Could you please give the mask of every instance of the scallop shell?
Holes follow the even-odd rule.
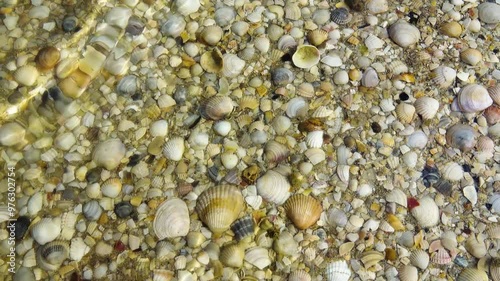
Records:
[[[455,162],[448,162],[444,167],[442,171],[443,178],[452,181],[460,181],[464,176],[464,171],[462,166]]]
[[[278,163],[283,161],[286,160],[289,154],[289,149],[285,146],[273,140],[272,140],[268,142],[267,143],[264,149],[264,151],[265,159],[270,162],[273,163]]]
[[[189,212],[188,208],[186,204],[183,200],[176,198],[172,198],[165,201],[157,208],[155,217],[153,223],[153,228],[155,233],[159,240],[164,240],[162,239],[169,238],[182,237],[187,235],[189,231],[190,223]]]
[[[476,141],[477,133],[474,128],[468,125],[462,124],[455,124],[447,129],[446,136],[446,140],[447,144],[454,148],[457,148],[462,151],[468,151],[474,148],[476,144],[477,140]]]
[[[173,137],[166,142],[163,149],[163,154],[167,159],[175,161],[179,161],[182,159],[184,152],[185,147],[184,143],[184,139],[181,137]]]
[[[24,65],[16,70],[14,73],[14,79],[20,84],[26,86],[31,86],[35,83],[39,76],[39,73],[35,66],[29,65]]]
[[[263,247],[257,247],[259,246],[248,249],[245,253],[245,257],[244,260],[261,270],[265,268],[270,265],[271,265],[272,261],[269,255],[269,253],[267,249]]]
[[[52,46],[48,46],[39,50],[36,57],[35,58],[35,62],[38,68],[43,71],[50,70],[54,68],[56,66],[60,59],[60,53],[58,49]]]
[[[286,201],[284,208],[288,218],[292,221],[295,226],[300,229],[306,229],[313,225],[318,221],[320,216],[322,212],[322,207],[319,201],[312,197],[301,194],[295,194]]]
[[[119,178],[112,178],[107,180],[102,184],[101,189],[103,195],[108,197],[113,198],[117,197],[120,193],[122,189],[122,184]]]
[[[267,201],[280,205],[286,201],[290,195],[290,184],[286,177],[277,172],[272,170],[268,170],[265,174],[260,177],[256,182],[257,191],[260,196]]]
[[[296,97],[294,98],[293,98],[287,103],[286,114],[288,117],[292,118],[304,116],[307,114],[308,108],[308,104],[306,100],[304,98],[300,97]]]
[[[439,248],[431,257],[431,261],[434,263],[442,265],[450,264],[452,260],[451,256],[450,255],[444,248]]]
[[[220,252],[219,259],[225,266],[231,267],[238,268],[242,267],[244,260],[245,256],[245,252],[244,247],[236,243],[231,243],[223,246]]]
[[[478,15],[480,20],[485,23],[490,24],[495,24],[500,22],[500,7],[497,3],[491,2],[484,2],[477,6],[478,10]]]
[[[430,259],[430,258],[427,252],[423,251],[425,250],[417,249],[419,250],[414,250],[411,254],[409,258],[412,265],[421,269],[424,270],[428,267]]]
[[[288,277],[288,281],[310,281],[312,280],[310,275],[304,270],[295,270],[294,272],[290,273],[290,275]]]
[[[252,217],[248,215],[241,218],[237,220],[231,225],[231,229],[235,235],[235,237],[236,241],[240,241],[248,237],[251,237],[254,233],[254,221]]]
[[[317,46],[318,46],[324,43],[328,38],[328,32],[322,29],[314,29],[316,30],[309,31],[307,35],[308,42],[312,45]]]
[[[468,253],[469,253],[473,256],[479,259],[483,258],[487,253],[486,244],[485,246],[484,239],[479,237],[483,235],[479,235],[471,234],[471,236],[467,239],[465,243],[465,247]]]
[[[460,111],[470,113],[481,111],[487,108],[493,104],[493,101],[490,96],[486,88],[480,85],[476,84],[471,84],[462,88],[458,94],[452,105],[452,110],[456,111]]]
[[[295,77],[293,73],[293,72],[286,68],[277,68],[271,71],[271,77],[272,81],[275,86],[285,86],[289,84],[293,81]]]
[[[302,45],[297,48],[297,49],[293,55],[292,58],[294,65],[300,68],[308,69],[314,66],[319,63],[320,59],[320,53],[318,49],[314,46],[312,45]]]
[[[399,60],[394,60],[388,65],[388,69],[395,75],[398,75],[404,73],[408,73],[409,71],[408,67],[403,61]]]
[[[176,0],[175,3],[175,8],[176,6],[178,12],[185,16],[189,15],[193,13],[197,12],[201,5],[199,0]]]
[[[334,111],[328,107],[326,106],[320,106],[315,110],[311,116],[314,118],[326,118],[332,116],[334,113]]]
[[[415,102],[415,107],[417,114],[421,116],[423,120],[428,119],[432,119],[437,113],[439,109],[439,101],[433,98],[429,97],[419,97]]]
[[[495,85],[497,86],[489,87],[487,90],[490,96],[494,102],[498,105],[500,105],[500,84]]]
[[[391,39],[397,44],[402,47],[406,47],[416,44],[420,39],[420,32],[418,28],[408,23],[403,20],[399,20],[390,26],[388,32]]]
[[[233,78],[239,75],[243,70],[246,64],[245,61],[240,58],[236,55],[232,54],[227,54],[223,55],[223,64],[222,73],[225,77],[232,78]]]
[[[362,76],[361,80],[361,84],[365,87],[372,88],[372,87],[376,87],[379,83],[380,81],[377,73],[376,70],[371,67],[370,67],[366,69]]]
[[[500,281],[500,258],[496,257],[498,258],[493,258],[490,262],[489,271],[493,281]]]
[[[437,205],[434,200],[430,197],[424,197],[418,201],[420,205],[415,207],[411,210],[412,215],[417,221],[422,228],[426,228],[434,226],[438,224],[440,216],[439,215],[439,209]]]
[[[415,108],[413,105],[405,103],[399,103],[396,107],[396,113],[399,119],[402,123],[411,123],[415,114],[416,109]]]
[[[58,237],[61,232],[61,218],[42,218],[40,221],[33,225],[31,232],[32,237],[38,244],[43,245],[50,242],[54,241]]]
[[[322,131],[311,131],[313,132],[309,132],[306,137],[306,142],[308,146],[308,147],[315,148],[320,148],[323,144],[323,136],[324,132]]]
[[[40,246],[37,250],[36,257],[37,261],[37,265],[43,269],[49,271],[54,271],[58,269],[62,264],[69,256],[69,246],[67,242],[61,241],[56,241]]]
[[[342,25],[344,25],[348,23],[352,20],[352,16],[347,8],[341,7],[342,8],[337,8],[332,10],[330,17],[331,20],[337,24]]]
[[[210,229],[215,234],[220,234],[229,228],[232,223],[236,220],[244,208],[244,199],[238,187],[230,185],[221,185],[212,187],[204,191],[197,199],[195,209],[199,217]]]
[[[215,121],[223,119],[231,113],[234,109],[233,105],[233,101],[229,97],[225,96],[214,96],[207,99],[200,107],[199,111],[202,116],[206,119]]]
[[[465,268],[459,275],[457,279],[457,281],[488,281],[488,277],[486,273],[483,271],[478,269],[472,268]]]
[[[457,73],[455,69],[445,66],[440,66],[433,70],[433,82],[437,84],[440,88],[447,88],[451,86],[454,83]]]
[[[327,281],[347,281],[349,280],[352,273],[346,261],[342,260],[338,260],[327,264],[326,268],[325,269],[325,273]]]
[[[387,202],[393,202],[402,206],[406,208],[407,206],[407,197],[405,193],[400,189],[398,188],[396,188],[394,189],[386,195],[386,198]]]

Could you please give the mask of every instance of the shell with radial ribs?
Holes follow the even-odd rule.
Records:
[[[299,269],[301,270],[296,270],[289,274],[288,281],[310,281],[312,280],[310,275],[305,270]]]
[[[233,78],[237,76],[242,72],[244,67],[245,67],[245,61],[240,58],[236,55],[232,54],[227,54],[223,55],[223,63],[222,74],[226,77]]]
[[[490,274],[492,278],[493,281],[500,281],[500,258],[496,257],[498,258],[492,258],[490,262],[489,268]]]
[[[439,109],[439,101],[431,97],[421,97],[416,100],[414,104],[416,111],[416,113],[422,117],[422,119],[432,119],[437,113]]]
[[[478,269],[472,268],[465,268],[459,275],[457,279],[457,281],[488,281],[488,277],[486,273],[486,272],[483,271]]]
[[[428,267],[430,259],[430,258],[427,252],[421,249],[417,249],[419,250],[414,250],[409,257],[411,264],[423,270],[424,270]]]
[[[287,103],[286,114],[289,118],[301,117],[306,115],[309,107],[307,102],[304,98],[300,97],[296,97],[294,98],[293,98]]]
[[[31,227],[31,233],[32,237],[38,244],[42,245],[54,241],[59,235],[61,231],[61,218],[43,218]]]
[[[184,143],[184,139],[181,137],[173,137],[166,142],[163,148],[163,154],[167,159],[175,161],[179,161],[181,160],[184,153],[185,146]]]
[[[474,66],[481,62],[483,58],[483,57],[480,51],[476,50],[477,49],[468,48],[460,53],[460,59],[467,64]]]
[[[399,268],[398,273],[399,276],[401,281],[418,281],[418,269],[415,267],[411,265],[404,265]]]
[[[432,77],[433,82],[437,84],[439,88],[447,88],[451,86],[455,80],[457,73],[455,69],[445,66],[440,66],[433,70]]]
[[[58,269],[62,264],[69,256],[69,252],[70,250],[68,242],[64,241],[55,241],[38,247],[36,254],[37,265],[43,269],[49,271],[54,271]]]
[[[328,32],[322,29],[314,29],[316,30],[309,31],[307,35],[307,40],[308,38],[309,43],[315,46],[319,46],[320,45],[328,39]]]
[[[199,9],[201,5],[199,0],[176,0],[175,2],[175,6],[178,12],[185,16],[189,15],[195,12]]]
[[[233,102],[230,97],[224,96],[214,96],[207,99],[200,107],[199,111],[202,116],[206,119],[215,121],[223,119],[233,111]]]
[[[430,197],[425,197],[417,201],[419,205],[410,209],[413,216],[417,221],[420,227],[425,228],[431,227],[437,225],[439,221],[439,209],[437,205],[434,200]]]
[[[228,229],[233,222],[237,219],[239,215],[244,209],[244,199],[238,187],[230,185],[217,185],[219,186],[212,187],[204,191],[197,199],[195,210],[202,222],[204,222],[214,234],[220,234]]]
[[[219,259],[223,265],[236,268],[240,268],[243,264],[244,259],[245,255],[245,250],[243,246],[237,243],[230,243],[228,244],[223,246],[220,252]]]
[[[237,220],[231,225],[231,229],[233,232],[235,236],[236,241],[239,241],[252,236],[254,233],[254,221],[252,217],[253,216],[248,215],[241,218]]]
[[[284,207],[287,217],[291,220],[296,227],[300,229],[306,229],[315,224],[319,219],[322,212],[322,207],[320,202],[316,199],[312,197],[301,194],[296,194],[291,197],[285,202]]]
[[[393,202],[402,206],[406,208],[407,206],[407,197],[405,193],[400,189],[398,188],[396,188],[394,189],[386,195],[386,198],[387,202]]]
[[[420,32],[418,28],[408,23],[403,20],[400,20],[390,26],[388,32],[391,39],[397,44],[402,47],[406,47],[416,44],[420,39]]]
[[[465,245],[465,247],[468,253],[469,253],[473,256],[479,259],[483,258],[487,253],[487,249],[483,238],[481,234],[477,235],[473,234],[466,240]]]
[[[495,86],[489,87],[487,90],[490,96],[494,102],[498,105],[500,105],[500,84],[498,84]]]
[[[297,49],[293,55],[292,58],[294,65],[300,68],[308,69],[314,66],[319,63],[320,59],[320,53],[318,49],[314,46],[312,45],[302,45],[297,48]]]
[[[364,264],[365,268],[370,268],[376,265],[381,261],[384,259],[384,254],[380,252],[373,250],[371,251],[367,251],[362,254],[361,259],[362,263]]]
[[[260,196],[267,201],[280,205],[284,203],[288,199],[290,195],[290,184],[287,178],[281,174],[277,172],[272,170],[268,170],[265,174],[260,177],[256,182],[257,191]]]
[[[23,85],[26,86],[31,86],[35,83],[39,76],[39,72],[38,72],[37,68],[31,65],[24,65],[17,69],[14,73],[14,78],[18,83]]]
[[[102,184],[101,189],[103,195],[108,197],[113,198],[117,197],[120,193],[122,189],[122,184],[119,178],[111,178],[107,180]]]
[[[464,176],[464,172],[463,167],[459,164],[455,162],[448,162],[444,167],[442,171],[442,175],[444,179],[446,179],[450,181],[460,181]]]
[[[264,153],[266,161],[268,161],[272,163],[278,163],[284,161],[282,160],[286,160],[289,154],[289,149],[284,145],[276,141],[272,140],[271,139],[266,145],[264,149]]]
[[[43,71],[49,70],[55,67],[59,61],[60,59],[60,53],[58,49],[52,46],[48,46],[39,50],[36,57],[35,56],[35,61],[38,68]]]
[[[481,111],[487,108],[493,104],[493,101],[489,94],[487,89],[481,85],[475,84],[471,84],[462,88],[453,102],[450,108],[454,111],[461,111],[467,113],[472,113]]]
[[[396,106],[396,114],[399,120],[403,123],[411,123],[415,114],[415,108],[413,105],[405,103],[401,103]]]
[[[189,231],[190,223],[189,212],[188,208],[186,204],[183,200],[176,198],[172,198],[165,201],[157,208],[155,217],[153,223],[153,228],[155,233],[159,240],[164,240],[162,239],[169,238],[182,237],[187,235]]]
[[[338,260],[327,264],[326,268],[325,269],[325,274],[327,281],[347,281],[349,280],[352,273],[346,261],[342,260]]]
[[[447,129],[446,136],[446,140],[447,144],[454,148],[458,148],[460,150],[464,152],[468,151],[474,148],[477,142],[476,138],[478,134],[475,129],[468,125],[464,124],[455,124]]]

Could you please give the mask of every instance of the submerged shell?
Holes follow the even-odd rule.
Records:
[[[60,51],[56,48],[52,46],[48,46],[39,50],[39,51],[36,57],[35,56],[35,61],[38,68],[43,71],[45,70],[49,70],[55,67],[59,61],[60,59]]]
[[[57,270],[62,264],[69,256],[69,246],[68,242],[62,241],[56,241],[40,246],[37,250],[36,257],[38,266],[45,270],[52,271]]]
[[[342,8],[337,8],[333,10],[332,11],[330,17],[332,21],[340,25],[344,25],[350,22],[352,18],[352,16],[347,8],[341,7]]]
[[[231,225],[231,229],[235,235],[236,242],[237,241],[239,241],[248,237],[252,236],[254,233],[254,221],[252,217],[248,215],[237,220]]]
[[[463,124],[456,124],[447,129],[446,136],[446,140],[448,145],[452,147],[460,149],[462,151],[468,151],[474,148],[476,142],[477,132],[471,126]]]
[[[322,212],[322,207],[320,202],[312,197],[301,194],[296,194],[289,198],[284,205],[285,211],[288,217],[298,229],[306,229],[316,223],[320,216]]]
[[[18,83],[23,85],[26,86],[31,86],[35,83],[39,76],[39,73],[35,66],[29,65],[24,65],[16,70],[14,74],[14,78]]]
[[[153,223],[153,228],[155,233],[159,240],[162,240],[166,238],[172,238],[185,236],[188,234],[190,225],[189,211],[187,205],[183,200],[176,198],[171,198],[162,203],[157,209],[155,217]]]
[[[295,270],[294,272],[290,273],[290,275],[288,277],[288,281],[310,281],[312,280],[310,275],[304,270]]]
[[[223,119],[233,111],[233,102],[230,97],[224,96],[214,96],[207,99],[200,107],[199,111],[202,116],[206,119],[215,121]]]
[[[220,185],[218,186],[212,187],[204,191],[197,199],[195,210],[200,218],[210,229],[210,230],[216,234],[220,234],[229,228],[232,223],[236,220],[244,208],[244,199],[238,187],[230,185]]]
[[[422,228],[432,227],[438,224],[440,216],[439,215],[439,209],[437,205],[434,200],[430,197],[425,197],[419,200],[418,201],[419,205],[410,210],[412,214]]]
[[[38,244],[43,245],[50,242],[54,241],[58,237],[61,232],[61,218],[43,218],[32,227],[31,232],[32,237]]]
[[[206,71],[210,73],[216,73],[220,72],[223,68],[223,57],[220,51],[216,48],[214,50],[205,52],[200,58],[200,64],[202,68]]]
[[[484,2],[478,6],[478,15],[480,20],[485,23],[490,24],[495,24],[500,22],[500,5],[496,3],[492,2],[486,2],[488,1]]]
[[[327,281],[347,281],[349,280],[352,273],[346,261],[342,260],[338,260],[330,263],[326,266],[325,273]]]
[[[11,146],[15,145],[19,143],[24,139],[26,132],[26,130],[20,124],[13,122],[9,123],[7,123],[3,124],[0,128],[0,145],[5,146]]]
[[[313,45],[316,46],[318,46],[325,42],[328,38],[328,32],[322,29],[314,29],[316,30],[309,31],[307,35],[308,42]]]
[[[488,277],[486,273],[483,271],[478,269],[472,268],[465,268],[459,275],[457,279],[457,281],[488,281]]]
[[[280,205],[284,203],[290,195],[290,184],[285,176],[277,172],[272,170],[268,170],[265,174],[258,179],[256,183],[257,191],[260,196],[267,201]]]
[[[302,45],[297,48],[297,49],[292,57],[292,60],[295,66],[306,69],[310,68],[314,66],[319,63],[320,59],[320,53],[318,49],[314,46],[312,45]]]

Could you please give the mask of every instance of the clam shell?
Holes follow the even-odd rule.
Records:
[[[137,76],[133,75],[127,75],[121,79],[117,86],[117,92],[121,94],[130,95],[132,95],[136,93],[138,85],[137,78]]]
[[[163,149],[163,154],[167,159],[175,161],[179,161],[181,160],[184,153],[185,146],[184,143],[184,139],[181,137],[173,137],[166,142]]]
[[[362,76],[361,80],[361,84],[365,87],[372,88],[372,87],[376,87],[379,83],[380,81],[377,73],[376,70],[371,67],[370,67],[366,69]]]
[[[322,207],[319,201],[312,197],[301,194],[295,194],[286,201],[284,208],[288,218],[292,221],[295,226],[300,229],[306,229],[315,224],[319,218],[322,212]]]
[[[153,276],[152,281],[170,281],[174,280],[175,274],[173,271],[165,269],[154,269],[153,272]]]
[[[245,252],[245,256],[244,260],[261,270],[265,268],[270,265],[271,265],[272,261],[266,248],[260,247],[257,246],[249,249]]]
[[[347,184],[349,183],[350,173],[350,167],[349,165],[341,164],[342,165],[338,165],[336,171],[339,178],[342,182]]]
[[[453,231],[449,230],[444,232],[443,232],[441,236],[441,245],[446,249],[450,250],[454,250],[457,246],[458,245],[457,238],[456,234]]]
[[[452,260],[452,259],[449,253],[444,248],[440,248],[431,256],[431,260],[432,262],[437,264],[442,265],[450,264]]]
[[[268,170],[265,174],[260,177],[256,182],[257,191],[260,196],[267,201],[280,205],[286,201],[290,195],[290,184],[286,177],[277,172],[272,170]]]
[[[493,281],[500,281],[500,258],[496,257],[498,258],[493,258],[490,262],[489,271]]]
[[[234,8],[233,7],[229,7],[225,6],[227,7],[221,7],[216,10],[213,17],[217,25],[221,27],[225,27],[231,24],[234,20],[236,16],[236,12]]]
[[[294,239],[293,235],[288,231],[284,230],[286,231],[282,231],[274,241],[273,246],[274,251],[280,255],[285,256],[291,256],[295,255],[299,252],[298,249],[299,245],[298,244]]]
[[[417,114],[421,116],[424,119],[431,119],[435,116],[439,109],[439,101],[433,98],[429,97],[419,97],[415,102],[415,107]]]
[[[441,25],[439,29],[440,33],[441,33],[450,37],[458,38],[461,34],[463,30],[461,25],[458,22],[454,21],[450,21],[452,22],[448,22]]]
[[[490,96],[494,102],[498,105],[500,105],[500,84],[495,85],[497,86],[489,87],[487,90]]]
[[[483,271],[478,269],[472,268],[465,268],[459,275],[457,279],[457,281],[488,281],[488,277],[486,273]]]
[[[410,210],[413,216],[418,222],[420,227],[425,228],[431,227],[437,225],[439,221],[440,216],[439,215],[439,209],[437,205],[434,200],[430,197],[424,197],[418,201],[420,205]]]
[[[494,213],[500,214],[500,193],[495,193],[491,195],[488,201],[491,205],[491,211]]]
[[[116,178],[112,178],[107,180],[102,184],[101,189],[103,195],[108,197],[113,198],[117,197],[120,193],[122,189],[122,184],[120,179]]]
[[[153,223],[153,228],[155,233],[159,240],[164,240],[162,239],[169,238],[182,237],[187,235],[189,231],[190,223],[189,212],[188,208],[186,204],[183,200],[176,198],[172,198],[165,201],[157,208],[155,217]]]
[[[193,13],[197,12],[201,5],[199,0],[176,0],[175,2],[175,6],[178,12],[185,16],[189,15]]]
[[[474,66],[478,64],[478,63],[482,61],[483,57],[480,51],[470,48],[465,50],[460,53],[460,59],[465,63]]]
[[[287,104],[286,115],[291,118],[299,117],[304,116],[307,114],[308,108],[308,104],[306,100],[304,98],[300,97],[295,97],[290,100]]]
[[[43,269],[50,271],[54,271],[58,269],[62,264],[69,256],[69,246],[67,242],[61,241],[55,241],[41,246],[37,250],[36,255],[37,265]]]
[[[419,249],[418,250],[414,250],[411,254],[409,258],[412,265],[421,269],[424,270],[428,267],[430,259],[429,254],[423,250]]]
[[[365,268],[369,268],[378,264],[378,262],[379,262],[384,259],[384,254],[380,252],[376,251],[366,251],[368,252],[363,252],[362,256],[360,258],[365,267]]]
[[[314,46],[312,45],[302,45],[297,48],[297,49],[293,55],[292,58],[294,65],[300,68],[308,69],[314,66],[319,63],[320,59],[320,53],[318,49]]]
[[[400,267],[398,271],[398,274],[401,281],[418,281],[418,269],[415,267],[410,265],[406,265],[401,267]]]
[[[285,19],[294,20],[299,20],[301,17],[301,10],[299,6],[293,3],[287,3],[284,8],[284,15]]]
[[[372,14],[378,14],[387,12],[389,8],[388,5],[388,1],[386,0],[369,0],[367,1],[366,2],[366,10],[370,12]]]
[[[266,145],[264,149],[264,153],[265,157],[266,160],[272,163],[278,163],[283,161],[286,160],[289,154],[289,150],[287,147],[280,143],[273,140],[270,140]]]
[[[61,218],[42,218],[40,221],[33,225],[31,232],[32,237],[38,244],[43,245],[53,241],[60,235],[61,231]]]
[[[238,268],[242,267],[244,261],[245,255],[245,248],[240,245],[236,243],[230,243],[230,244],[223,246],[220,252],[219,259],[225,266],[231,267]]]
[[[394,189],[386,195],[386,198],[387,202],[393,202],[402,206],[406,208],[407,206],[407,197],[405,193],[400,189],[398,188],[396,188]]]
[[[293,81],[295,77],[293,73],[293,72],[286,68],[276,68],[271,71],[271,77],[272,81],[275,86],[285,86],[287,85]]]
[[[304,153],[304,154],[310,162],[314,165],[315,165],[322,162],[326,159],[326,155],[325,151],[319,148],[308,148]]]
[[[241,218],[237,220],[231,225],[231,229],[235,235],[235,237],[236,241],[240,241],[248,237],[251,237],[254,233],[254,221],[252,217],[248,215]]]
[[[93,154],[93,160],[96,164],[98,166],[106,168],[107,170],[111,170],[115,169],[119,165],[121,161],[125,156],[126,150],[125,146],[120,139],[110,139],[98,144],[95,148]]]
[[[476,141],[477,133],[474,128],[468,125],[462,124],[455,124],[447,129],[446,136],[446,140],[447,144],[454,148],[457,148],[462,151],[468,151],[474,148],[476,144],[477,140]]]
[[[202,116],[206,119],[215,121],[223,119],[230,114],[233,110],[233,102],[230,97],[224,96],[214,96],[209,98],[200,106],[199,111]]]
[[[216,25],[212,25],[204,28],[200,34],[200,39],[203,43],[208,45],[210,46],[214,46],[218,44],[222,38],[224,32],[223,32],[222,28]],[[231,55],[234,56],[236,55]]]
[[[314,86],[310,83],[306,83],[306,82],[301,84],[297,87],[296,91],[298,94],[299,95],[306,98],[310,98],[314,97],[315,93],[315,91]]]
[[[277,44],[278,49],[284,52],[289,52],[290,50],[294,50],[297,46],[298,45],[294,38],[290,35],[287,34],[280,37]]]
[[[478,5],[478,15],[480,20],[485,23],[490,24],[495,24],[500,22],[500,7],[497,3],[491,2],[485,2]]]
[[[219,186],[212,187],[204,191],[197,199],[195,209],[199,217],[210,229],[215,234],[220,234],[229,228],[232,223],[236,220],[244,208],[244,199],[238,187],[230,185],[217,185]]]
[[[310,281],[312,280],[310,275],[304,270],[295,270],[294,272],[290,273],[290,275],[288,277],[288,281]]]
[[[485,246],[484,239],[480,238],[481,235],[476,236],[475,234],[471,234],[471,236],[467,239],[465,243],[465,247],[468,253],[475,257],[479,259],[483,258],[487,253],[486,244]]]
[[[444,167],[442,171],[442,174],[443,178],[452,181],[460,181],[464,176],[464,172],[463,167],[459,164],[455,162],[448,162]]]
[[[426,145],[428,141],[428,137],[427,136],[423,131],[419,130],[417,131],[416,131],[409,136],[408,135],[408,139],[407,143],[408,147],[417,148],[423,149]]]
[[[14,73],[14,79],[20,84],[26,86],[31,86],[35,83],[39,76],[39,73],[35,66],[29,65],[24,65],[17,69]]]
[[[453,84],[455,80],[457,73],[455,69],[445,66],[440,66],[433,70],[433,82],[437,84],[439,88],[447,88]]]
[[[388,32],[391,39],[397,44],[402,47],[406,47],[416,44],[420,39],[420,32],[418,28],[408,23],[403,20],[400,20],[390,26]]]
[[[318,46],[325,42],[328,38],[328,32],[322,29],[314,29],[316,30],[309,31],[307,35],[308,42],[312,45],[317,46]]]
[[[404,123],[411,123],[415,114],[416,109],[413,105],[405,103],[399,103],[396,107],[396,114],[401,122]]]
[[[36,57],[35,58],[35,62],[37,66],[40,70],[44,71],[52,69],[56,66],[60,59],[60,53],[58,49],[52,46],[48,46],[39,50]]]
[[[186,26],[186,22],[182,16],[178,14],[173,14],[169,13],[166,17],[167,18],[166,20],[161,27],[160,32],[166,36],[177,37],[185,30]]]
[[[245,61],[240,58],[236,55],[232,54],[226,54],[224,55],[223,56],[223,64],[222,73],[225,77],[232,78],[233,78],[237,76],[242,72],[244,67],[245,67]]]
[[[83,238],[79,237],[74,237],[76,238],[71,239],[71,244],[69,252],[69,256],[72,260],[76,261],[80,261],[90,250],[90,247],[84,242]]]
[[[480,85],[476,84],[471,84],[462,88],[459,93],[452,105],[452,110],[465,112],[470,113],[481,111],[487,108],[493,104],[493,101],[490,96],[486,88]]]
[[[350,280],[351,272],[351,271],[346,261],[342,260],[338,260],[327,264],[326,268],[325,269],[325,275],[327,280],[330,281],[346,281]]]
[[[322,131],[311,131],[313,132],[309,132],[306,137],[306,142],[308,146],[308,147],[315,148],[320,148],[323,144],[323,136],[324,132]]]

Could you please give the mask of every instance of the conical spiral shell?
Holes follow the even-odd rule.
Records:
[[[244,199],[238,187],[230,185],[219,185],[206,190],[198,197],[195,209],[199,217],[210,229],[210,230],[216,234],[220,234],[229,228],[232,223],[236,220],[244,208]]]
[[[202,116],[206,119],[215,121],[223,119],[233,111],[233,103],[230,97],[224,96],[213,96],[206,100],[201,106],[199,111]]]
[[[288,218],[292,221],[295,226],[300,229],[307,229],[318,221],[322,212],[322,207],[319,201],[312,197],[301,194],[296,194],[289,198],[284,205],[284,208]]]
[[[153,223],[153,228],[155,233],[159,240],[167,238],[172,238],[185,236],[188,234],[190,225],[189,211],[187,205],[183,200],[176,198],[172,198],[165,201],[158,207]]]
[[[486,273],[483,271],[478,269],[472,268],[465,268],[459,275],[457,279],[457,281],[488,281],[488,277]]]

